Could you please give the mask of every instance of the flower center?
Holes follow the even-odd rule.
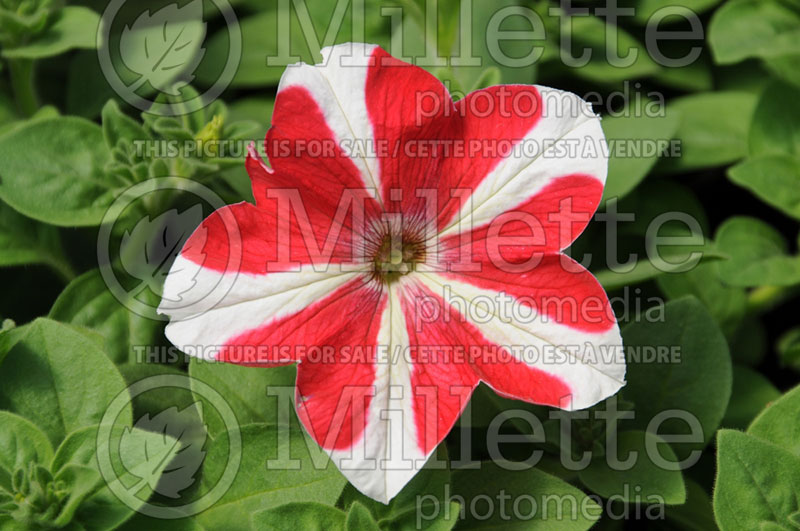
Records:
[[[419,263],[425,260],[425,245],[421,238],[408,231],[398,230],[388,230],[376,239],[373,254],[373,274],[376,279],[384,283],[389,283],[414,270]]]

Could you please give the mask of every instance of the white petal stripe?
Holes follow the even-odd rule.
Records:
[[[342,273],[339,268],[333,267],[324,272],[315,271],[311,265],[302,266],[298,271],[272,273],[265,275],[256,275],[244,273],[223,273],[204,267],[178,255],[166,280],[159,312],[170,316],[171,320],[165,331],[167,338],[177,347],[188,354],[201,354],[204,359],[213,359],[220,347],[239,335],[277,319],[297,313],[316,301],[320,300],[361,273]],[[221,297],[208,297],[204,286],[217,286],[228,291]],[[206,347],[197,351],[198,346]]]
[[[616,324],[606,332],[595,334],[574,329],[532,312],[530,317],[522,321],[511,319],[502,319],[495,313],[484,319],[481,314],[486,305],[481,305],[481,312],[459,310],[468,321],[481,331],[484,336],[497,345],[507,347],[511,346],[524,347],[526,355],[521,360],[535,368],[556,376],[567,384],[573,392],[569,401],[562,405],[564,409],[573,410],[586,408],[614,394],[624,385],[625,365],[620,334]],[[448,286],[453,295],[461,298],[469,305],[475,305],[476,298],[497,300],[498,292],[481,288],[433,273],[423,273],[416,277],[435,293],[442,293],[443,287]]]
[[[307,90],[316,102],[340,145],[359,145],[370,146],[374,144],[374,138],[366,107],[366,80],[372,53],[377,46],[359,43],[348,43],[322,49],[323,63],[318,65],[311,65],[300,63],[288,66],[281,79],[277,94],[288,88],[298,86]],[[377,157],[359,156],[351,158],[360,173],[365,187],[376,190],[376,196],[380,188]]]
[[[542,99],[543,114],[539,121],[520,143],[538,148],[531,156],[509,156],[497,165],[479,184],[457,214],[439,236],[447,236],[487,224],[503,213],[510,210],[536,194],[556,178],[571,174],[587,174],[605,183],[607,172],[607,153],[601,144],[604,138],[599,117],[595,116],[589,105],[574,94],[537,85]],[[558,151],[570,145],[577,146],[575,154]],[[521,155],[527,152],[519,147],[517,153]],[[561,144],[552,145],[555,140]]]
[[[389,301],[383,315],[377,344],[388,348],[376,365],[376,375],[374,385],[374,395],[371,399],[365,433],[349,450],[328,450],[331,458],[347,479],[361,492],[384,503],[388,503],[414,476],[423,466],[429,455],[423,455],[418,446],[413,404],[414,397],[411,382],[412,366],[406,355],[409,344],[405,318],[400,306],[400,283],[395,283],[390,292]]]

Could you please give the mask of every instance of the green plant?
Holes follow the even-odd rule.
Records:
[[[440,0],[434,25],[422,0],[388,2],[405,15],[393,21],[368,0],[363,39],[386,47],[403,35],[408,56],[444,58],[426,67],[457,96],[498,83],[539,83],[595,97],[610,148],[608,178],[598,217],[568,251],[576,259],[592,257],[588,266],[612,298],[628,355],[627,384],[619,394],[587,410],[570,413],[502,398],[483,385],[427,467],[386,506],[352,488],[302,429],[288,404],[296,375],[294,368],[253,368],[203,363],[170,349],[156,310],[170,262],[192,229],[219,204],[198,203],[200,185],[225,204],[253,200],[244,166],[249,141],[260,143],[269,126],[278,82],[289,61],[266,64],[266,57],[282,57],[278,26],[290,27],[290,52],[305,61],[318,61],[318,46],[353,40],[352,5],[321,2],[291,3],[232,2],[242,34],[242,60],[221,98],[200,102],[202,94],[217,81],[231,45],[223,16],[207,7],[204,30],[192,25],[191,39],[209,38],[174,70],[143,78],[137,93],[160,107],[159,112],[141,111],[118,95],[97,64],[97,31],[105,2],[92,0],[65,6],[56,1],[0,0],[0,261],[3,290],[0,337],[0,529],[409,529],[413,528],[616,529],[621,515],[666,529],[790,529],[800,527],[800,387],[800,337],[797,307],[800,284],[800,4],[795,0],[671,1],[668,30],[690,30],[681,5],[696,10],[706,38],[660,44],[675,57],[699,44],[698,59],[680,67],[660,65],[646,44],[647,21],[668,3],[655,0],[628,2],[637,10],[613,24],[594,10],[602,3],[586,1],[591,13],[567,19],[559,7],[544,0],[475,2],[470,28],[458,27],[463,1]],[[501,8],[538,14],[544,31],[497,44],[508,57],[522,58],[538,46],[537,61],[515,67],[498,60],[493,38],[499,31],[531,31],[525,17],[510,18],[492,31],[490,17]],[[129,43],[158,37],[150,18],[135,22],[146,7],[154,18],[162,4],[148,2],[110,32],[113,40],[128,30]],[[175,508],[210,495],[225,473],[234,447],[241,461],[226,493],[201,512]],[[196,387],[127,395],[137,382],[159,376],[194,379]],[[127,189],[169,177],[175,184],[115,209]],[[639,57],[625,66],[611,64],[607,30],[620,27],[615,52],[637,51]],[[565,35],[593,54],[581,67],[564,64]],[[232,430],[200,384],[216,390],[234,411],[237,430]],[[118,449],[109,462],[118,475],[111,479],[98,456],[98,439]],[[148,61],[111,56],[126,80]],[[648,457],[627,468],[609,465],[609,454],[622,460],[631,450]],[[119,395],[128,398],[110,426],[103,416]],[[482,64],[446,61],[462,55],[465,41]],[[109,287],[109,271],[119,279],[128,299]],[[121,499],[117,486],[135,490],[136,504]],[[105,233],[109,254],[99,258],[98,243]],[[142,510],[147,503],[165,509],[160,517]],[[657,147],[631,154],[630,145]]]

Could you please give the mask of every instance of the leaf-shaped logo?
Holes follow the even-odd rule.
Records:
[[[153,462],[147,469],[150,473],[145,477],[140,477],[140,482],[146,482],[158,494],[175,499],[180,498],[180,492],[191,486],[195,481],[195,475],[202,464],[206,453],[203,447],[206,441],[207,435],[204,425],[200,421],[202,414],[202,402],[196,402],[180,410],[174,406],[167,409],[152,417],[147,413],[138,419],[133,427],[165,435],[155,441],[148,439],[147,444],[152,446],[143,449],[144,458],[150,460],[150,456],[171,455],[168,448],[157,448],[153,445],[179,445],[178,451],[165,467],[164,462]],[[122,465],[130,470],[138,466],[141,470],[141,454],[121,452]],[[126,463],[126,456],[131,459],[130,455],[137,456],[136,462]],[[121,445],[125,444],[123,432]]]
[[[207,25],[203,20],[203,11],[202,0],[195,0],[179,8],[177,3],[165,7],[153,13],[147,11],[141,14],[131,26],[126,25],[123,29],[120,42],[120,55],[125,66],[140,77],[128,87],[133,92],[147,82],[160,91],[175,96],[180,95],[180,88],[195,79],[193,74],[203,57],[205,49],[202,45],[206,35]],[[175,81],[179,76],[183,77],[179,83]]]
[[[170,210],[152,219],[145,217],[140,220],[131,231],[125,231],[122,237],[120,249],[120,260],[125,271],[142,282],[143,286],[147,286],[155,293],[160,294],[164,279],[174,258],[182,248],[186,240],[202,221],[203,217],[202,204],[197,204],[179,213],[177,209]]]

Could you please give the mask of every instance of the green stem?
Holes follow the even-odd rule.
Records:
[[[30,59],[10,59],[8,62],[12,86],[17,104],[22,113],[26,116],[31,116],[39,109],[38,99],[35,92],[33,71],[34,61]]]

